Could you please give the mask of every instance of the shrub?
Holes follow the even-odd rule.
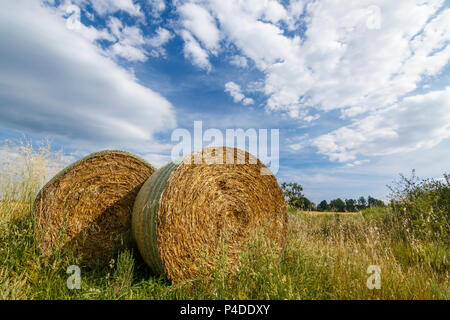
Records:
[[[288,205],[291,207],[299,209],[307,209],[311,206],[311,202],[307,199],[305,197],[302,192],[303,190],[302,186],[296,183],[287,183],[285,182],[281,184],[281,188],[283,193],[283,195]]]
[[[421,179],[416,176],[414,169],[410,178],[400,175],[400,180],[396,182],[393,187],[388,186],[391,191],[391,197],[390,208],[395,216],[406,219],[409,227],[415,236],[425,239],[440,239],[447,243],[449,242],[450,226],[449,222],[450,216],[450,176],[446,173],[442,179]]]

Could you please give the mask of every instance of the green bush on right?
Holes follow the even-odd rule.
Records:
[[[400,175],[400,180],[395,182],[394,186],[388,186],[391,191],[389,208],[394,218],[398,219],[405,220],[408,227],[415,237],[422,239],[437,240],[441,240],[445,243],[450,243],[450,175],[445,173],[441,179],[422,179],[418,178],[413,170],[410,178]]]

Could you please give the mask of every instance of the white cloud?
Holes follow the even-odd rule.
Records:
[[[303,148],[303,145],[300,143],[294,143],[296,144],[292,144],[288,146],[291,149],[295,151],[298,151]]]
[[[92,26],[87,26],[82,23],[80,19],[81,15],[80,7],[66,2],[55,9],[67,19],[66,24],[69,29],[78,33],[88,40],[97,45],[96,41],[102,39],[110,41],[105,44],[104,54],[108,55],[115,58],[120,57],[132,62],[145,62],[149,55],[155,57],[166,56],[166,52],[164,46],[173,36],[170,31],[164,28],[160,27],[155,31],[155,35],[151,37],[144,36],[142,29],[137,25],[130,26],[125,24],[115,16],[110,16],[106,24],[108,28],[102,29],[98,29]]]
[[[445,139],[450,137],[450,86],[444,90],[431,92],[426,94],[407,97],[400,103],[389,108],[374,113],[350,125],[313,139],[312,144],[317,147],[320,153],[326,155],[332,160],[343,162],[355,160],[358,155],[371,156],[388,155],[397,153],[410,152],[421,149],[428,149],[435,146]]]
[[[245,96],[242,94],[241,89],[239,85],[233,82],[229,82],[225,84],[225,92],[228,92],[233,98],[234,102],[239,102],[243,100]]]
[[[161,27],[159,27],[156,31],[156,35],[149,39],[148,42],[153,48],[150,53],[154,56],[166,56],[166,50],[165,52],[164,45],[166,44],[174,37],[172,33],[166,29]]]
[[[252,81],[247,85],[246,92],[264,92],[264,82],[262,81]]]
[[[163,0],[148,0],[149,5],[150,3],[151,9],[151,13],[154,18],[159,17],[160,14],[165,11],[166,7],[165,1]]]
[[[220,39],[218,30],[214,19],[206,9],[194,3],[184,3],[177,8],[181,21],[182,28],[180,32],[181,36],[184,41],[184,54],[187,59],[191,60],[193,64],[208,71],[211,71],[211,65],[209,59],[209,54],[216,55]]]
[[[246,98],[244,94],[242,93],[241,88],[239,85],[233,82],[229,82],[225,84],[225,92],[229,93],[233,99],[235,103],[242,102],[244,106],[245,105],[249,105],[254,103],[253,99],[249,98]]]
[[[134,46],[129,45],[125,45],[121,43],[115,43],[115,44],[111,46],[110,51],[112,55],[117,57],[118,56],[130,61],[135,61],[144,62],[148,59],[146,53],[146,51]]]
[[[119,11],[123,11],[133,16],[144,16],[140,9],[139,5],[134,3],[133,0],[94,0],[90,2],[92,6],[97,13],[101,15],[110,14]],[[80,1],[84,2],[83,0]]]
[[[142,157],[150,163],[157,168],[160,168],[168,163],[172,160],[170,155],[166,155],[154,153],[149,153],[147,154],[143,154]]]
[[[265,74],[264,91],[267,97],[267,110],[286,112],[293,116],[301,114],[300,109],[313,108],[324,110],[340,109],[344,117],[353,117],[376,108],[385,108],[401,100],[403,96],[413,92],[424,77],[438,74],[450,59],[450,9],[437,10],[443,5],[443,1],[404,0],[400,1],[381,0],[374,6],[373,1],[365,0],[353,2],[333,0],[311,1],[292,1],[288,7],[293,11],[288,11],[278,1],[264,1],[212,0],[183,4],[182,8],[191,8],[189,18],[182,17],[190,29],[206,48],[217,50],[217,41],[222,38],[237,48],[247,58],[252,60],[257,68]],[[293,34],[287,34],[281,26],[281,22],[286,23]],[[216,30],[216,24],[211,22],[211,15],[219,21],[219,36]],[[210,52],[205,50],[202,55],[205,61]],[[299,25],[305,28],[305,33],[298,32]]]
[[[277,1],[271,0],[273,1],[257,1],[258,4],[264,6],[264,17],[266,20],[276,24],[280,21],[284,20],[288,20],[288,13],[284,7]]]
[[[58,3],[53,0],[50,1],[46,0],[41,0],[42,4],[53,6],[57,4],[59,8],[65,8],[73,5],[85,8],[90,5],[93,8],[95,13],[103,17],[110,14],[113,14],[120,11],[127,12],[130,16],[142,19],[144,18],[144,14],[141,10],[140,5],[133,2],[133,0],[63,0]],[[86,11],[86,15],[89,19],[93,20],[93,13]]]
[[[314,115],[308,115],[303,118],[304,121],[308,122],[308,123],[316,120],[320,118],[320,115],[316,114]]]
[[[210,38],[193,31],[205,49],[198,48],[205,65],[210,69],[209,56],[222,49],[239,52],[240,56],[231,56],[230,63],[243,67],[247,62],[239,57],[251,60],[263,76],[263,91],[267,98],[266,110],[282,112],[307,124],[319,119],[319,111],[339,110],[341,118],[351,120],[352,124],[316,138],[313,143],[321,153],[333,160],[354,162],[359,154],[368,156],[412,151],[433,146],[448,137],[448,130],[443,121],[447,121],[448,105],[438,97],[445,96],[447,91],[430,93],[421,97],[427,102],[420,103],[416,90],[424,80],[438,76],[450,61],[450,9],[443,1],[405,0],[396,1],[380,0],[375,3],[371,0],[351,1],[328,0],[314,1],[291,1],[285,5],[278,1],[197,0],[182,4],[204,14],[203,18],[193,14],[182,16],[181,23],[191,30],[200,30],[206,34],[212,28],[214,37]],[[240,87],[233,82],[228,82],[226,89],[237,103],[246,99]],[[434,112],[429,121],[422,121],[422,114],[432,108]],[[417,134],[413,123],[426,133]],[[201,21],[206,21],[204,30],[200,28]],[[301,148],[296,143],[290,149]],[[223,49],[217,46],[224,43]],[[410,119],[409,125],[405,120]]]
[[[210,71],[211,69],[211,65],[209,61],[207,51],[203,49],[197,41],[192,35],[191,33],[185,30],[181,30],[181,35],[184,41],[184,54],[187,59],[191,60],[193,64],[205,70]]]
[[[409,40],[425,26],[427,19],[431,18],[437,8],[436,2],[427,4],[415,4],[411,1],[380,2],[383,23],[379,30],[367,28],[369,2],[357,2],[319,1],[308,6],[308,11],[311,16],[303,43],[297,42],[291,37],[279,59],[283,62],[275,64],[267,71],[266,92],[270,97],[267,105],[270,110],[289,110],[293,108],[316,107],[324,110],[341,109],[344,115],[353,116],[375,108],[386,107],[397,101],[404,95],[414,90],[416,86],[431,65],[435,66],[434,70],[440,70],[449,59],[447,50],[442,52],[440,58],[428,56],[435,50],[441,47],[441,42],[449,38],[450,32],[442,33],[437,36],[425,31],[423,36],[427,45],[420,44],[421,50],[413,50],[414,40]],[[442,13],[428,25],[439,25],[438,29],[445,32],[448,24],[443,20],[450,20],[449,11]],[[289,39],[281,35],[277,36],[281,39]]]
[[[371,161],[366,159],[364,160],[360,160],[354,161],[350,163],[348,163],[347,162],[346,167],[350,167],[351,169],[353,167],[362,165],[370,162]]]
[[[107,29],[98,29],[94,27],[90,26],[88,27],[81,23],[81,11],[80,6],[74,5],[70,2],[65,2],[59,6],[56,10],[61,15],[66,18],[66,27],[71,30],[78,33],[86,39],[92,42],[99,40],[103,40],[114,41],[114,37],[109,33]]]
[[[192,3],[184,4],[178,8],[181,18],[181,22],[184,28],[197,38],[206,49],[211,53],[216,54],[216,50],[218,47],[220,38],[219,37],[219,31],[216,26],[214,19],[206,9],[196,4]]]
[[[173,35],[168,30],[161,27],[159,27],[156,31],[156,35],[149,40],[150,44],[155,47],[160,47],[166,44],[169,40],[173,38]]]
[[[288,147],[289,148],[294,151],[298,151],[309,145],[310,143],[308,134],[304,134],[304,135],[296,137],[293,137],[286,139],[286,143]]]
[[[57,137],[81,144],[86,148],[111,147],[126,148],[150,153],[158,144],[153,137],[154,133],[166,130],[175,126],[175,118],[172,105],[162,96],[136,82],[133,75],[106,57],[100,49],[78,33],[67,29],[65,20],[49,9],[41,6],[35,1],[18,0],[13,2],[2,2],[0,6],[0,42],[9,44],[2,47],[0,54],[0,101],[2,117],[0,121],[4,127],[28,130],[30,132]]]
[[[109,51],[113,56],[117,56],[121,57],[130,61],[138,61],[143,62],[147,60],[147,52],[144,46],[148,41],[143,35],[141,29],[135,26],[124,26],[122,22],[117,17],[112,17],[109,19],[108,26],[109,28],[117,40],[109,49]]]
[[[251,98],[244,98],[242,101],[243,105],[247,106],[248,105],[254,104],[254,100]]]
[[[228,40],[241,50],[242,54],[254,61],[258,68],[264,70],[271,65],[279,61],[280,57],[284,55],[289,48],[289,44],[290,40],[282,35],[283,31],[278,27],[271,23],[261,21],[260,19],[264,17],[264,11],[260,1],[241,2],[230,0],[232,1],[214,1],[208,2],[210,8],[219,20],[221,26],[221,30]]]
[[[124,4],[120,8],[126,8],[126,2],[108,3],[110,7],[105,12],[101,11],[106,21],[107,28],[102,29],[98,27],[84,25],[81,21],[81,12],[92,19],[92,14],[86,10],[86,5],[91,3],[85,0],[66,0],[56,7],[49,7],[49,9],[57,12],[66,19],[66,26],[71,30],[78,33],[88,40],[95,44],[104,51],[104,54],[115,58],[120,57],[132,62],[145,62],[149,56],[158,57],[166,57],[166,52],[164,46],[173,36],[170,31],[162,27],[158,27],[153,36],[145,36],[142,27],[142,19],[133,25],[124,24],[122,20],[109,14],[118,10],[117,4]],[[107,42],[103,42],[101,47],[97,41],[99,40],[107,40]],[[74,5],[71,1],[78,4]],[[107,5],[104,2],[102,6]]]
[[[246,58],[242,56],[237,55],[233,55],[230,60],[230,64],[234,65],[241,68],[245,68],[248,66],[248,62]]]

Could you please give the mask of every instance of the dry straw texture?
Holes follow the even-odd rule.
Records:
[[[132,230],[140,252],[146,262],[156,274],[164,274],[171,280],[175,282],[208,274],[215,266],[214,256],[219,246],[224,246],[229,267],[237,266],[242,249],[258,229],[267,230],[266,235],[280,248],[284,246],[287,228],[287,218],[284,199],[276,179],[260,161],[248,153],[234,148],[212,147],[190,155],[179,163],[172,162],[155,172],[146,182],[139,193],[133,211]]]
[[[68,248],[88,264],[104,263],[108,261],[118,245],[122,244],[129,233],[131,225],[131,213],[136,196],[141,186],[155,170],[151,165],[138,157],[123,151],[108,150],[94,153],[76,162],[59,173],[39,192],[34,204],[34,209],[38,244],[44,255],[48,256],[58,249],[64,249]]]

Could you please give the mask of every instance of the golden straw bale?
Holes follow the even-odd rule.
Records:
[[[164,274],[174,282],[197,277],[203,272],[210,272],[214,267],[214,255],[219,244],[225,244],[228,265],[232,267],[237,264],[242,249],[260,227],[267,231],[266,235],[280,248],[284,247],[287,228],[287,216],[284,198],[276,179],[267,167],[259,160],[245,151],[227,147],[210,147],[190,155],[178,162],[171,162],[157,171],[145,182],[136,199],[132,219],[132,232],[142,256],[145,261],[156,274]],[[203,260],[198,259],[199,253],[204,253],[207,258]]]
[[[44,186],[37,196],[33,208],[35,214],[37,242],[44,256],[48,256],[57,249],[70,249],[85,262],[90,265],[107,263],[117,247],[123,243],[130,234],[132,208],[137,194],[141,186],[156,169],[142,159],[125,151],[107,150],[94,153],[76,162],[63,170]]]

